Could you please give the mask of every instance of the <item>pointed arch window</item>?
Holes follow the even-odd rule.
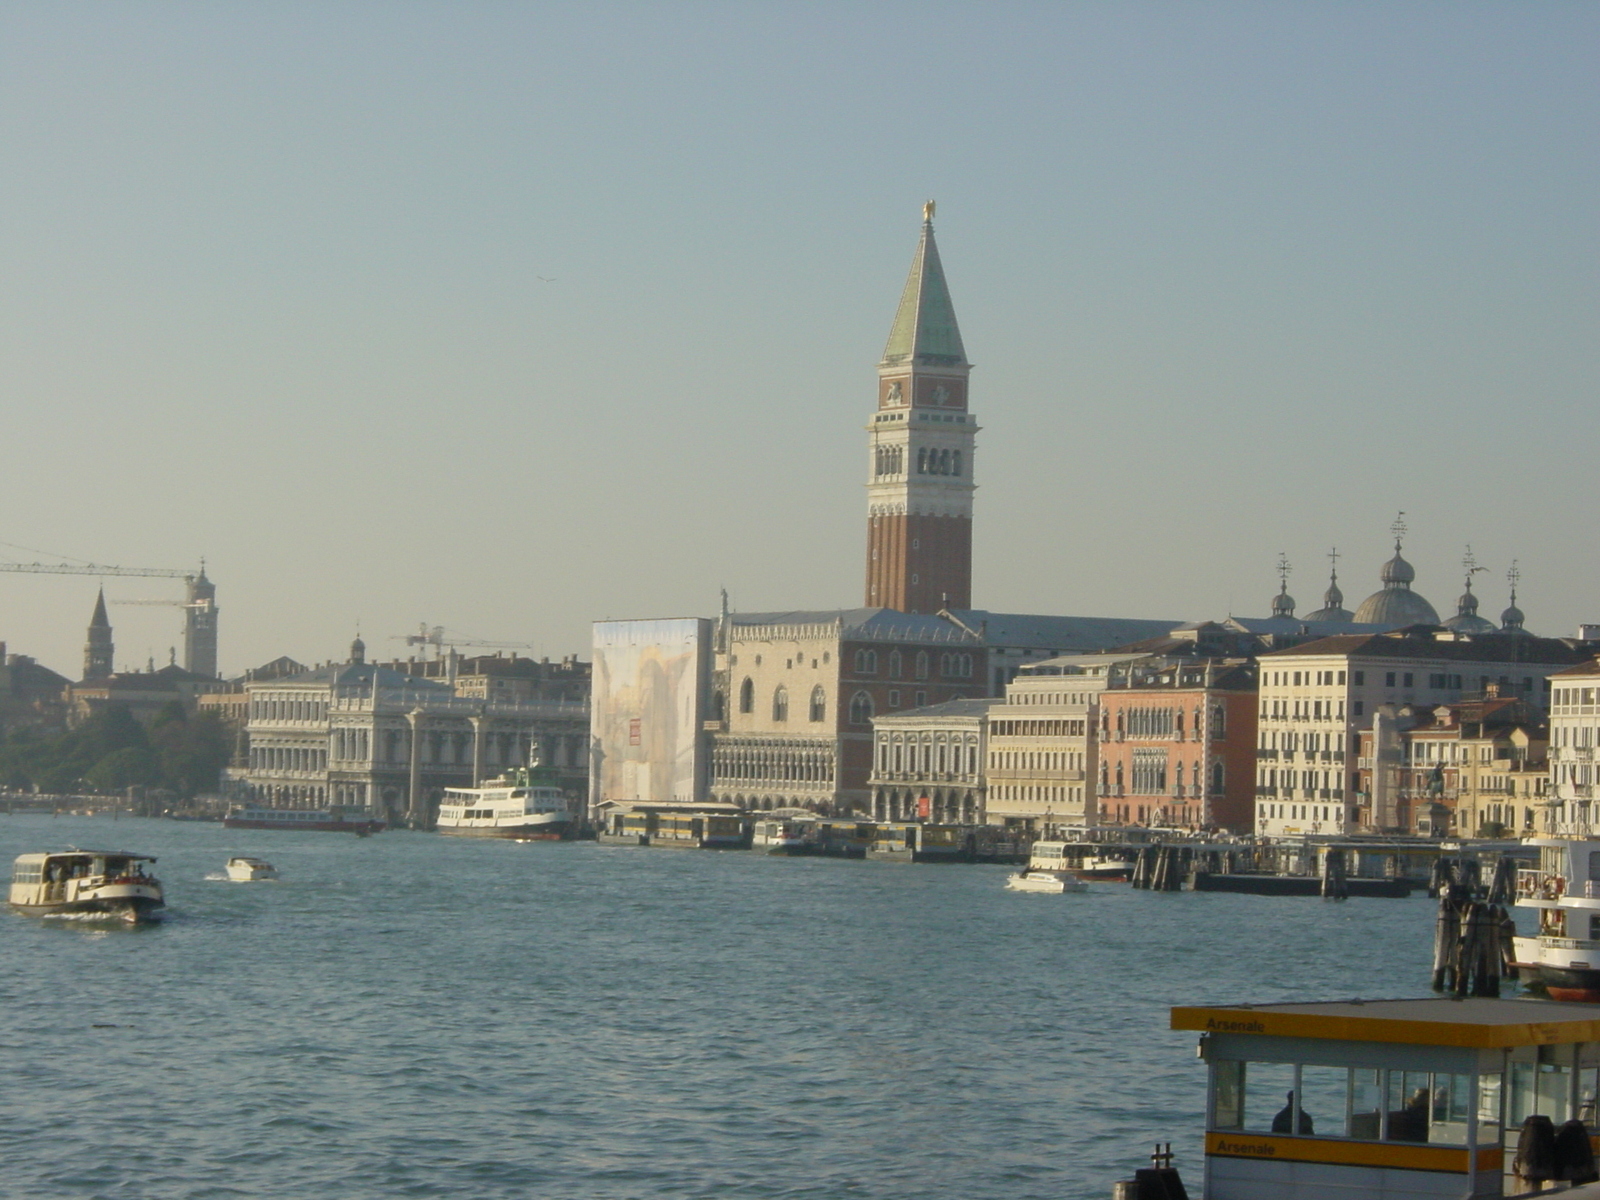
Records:
[[[822,685],[816,685],[812,690],[809,709],[809,721],[820,723],[826,719],[826,694]]]
[[[903,661],[901,652],[897,649],[891,651],[888,657],[888,673],[891,678],[899,678],[903,669]]]
[[[864,691],[858,691],[852,697],[849,708],[849,719],[852,724],[862,725],[870,723],[873,715],[873,704],[870,694]]]
[[[786,722],[788,715],[788,699],[786,687],[781,684],[774,690],[772,706],[772,719],[776,722]]]
[[[930,671],[930,657],[926,651],[918,651],[915,661],[915,675],[917,679],[925,679],[929,677]]]
[[[753,712],[754,702],[754,690],[752,678],[746,677],[740,685],[739,700],[739,712],[748,714]]]

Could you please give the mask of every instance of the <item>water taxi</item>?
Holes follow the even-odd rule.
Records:
[[[1513,938],[1515,965],[1543,987],[1554,1001],[1600,1002],[1600,838],[1526,838],[1522,845],[1538,849],[1538,867],[1517,870],[1515,906],[1537,910],[1537,934]]]
[[[229,881],[277,880],[278,873],[271,863],[257,858],[237,856],[230,859],[225,867]]]
[[[808,821],[792,818],[767,818],[755,820],[752,828],[751,847],[756,851],[774,855],[801,855],[813,853],[818,850],[815,818]]]
[[[1037,871],[1030,870],[1008,875],[1006,886],[1009,890],[1049,894],[1061,894],[1069,892],[1087,892],[1089,888],[1086,882],[1071,872]]]
[[[1581,1182],[1593,1168],[1591,1142],[1600,1087],[1600,1021],[1591,1007],[1524,998],[1431,998],[1183,1007],[1171,1009],[1170,1028],[1200,1033],[1199,1056],[1208,1066],[1202,1197],[1208,1200],[1346,1200],[1353,1197],[1469,1200],[1539,1194],[1551,1181]]]
[[[1027,865],[1028,872],[1054,872],[1071,870],[1081,878],[1108,881],[1126,881],[1130,879],[1136,864],[1135,856],[1118,848],[1073,842],[1040,840],[1033,843]]]
[[[568,835],[574,824],[566,795],[558,787],[536,784],[526,770],[517,770],[480,787],[445,789],[436,824],[438,833],[455,836],[500,838],[518,840],[559,840]]]
[[[222,822],[225,827],[240,829],[335,832],[351,832],[363,836],[384,830],[385,822],[372,816],[370,808],[333,806],[322,809],[282,809],[246,804],[230,807]]]
[[[157,862],[153,856],[119,852],[74,849],[66,852],[24,854],[15,858],[8,902],[20,912],[39,915],[50,914],[108,915],[134,924],[151,920],[155,910],[165,905],[160,881],[143,866]]]

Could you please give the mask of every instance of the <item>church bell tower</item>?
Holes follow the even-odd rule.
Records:
[[[974,446],[978,425],[968,409],[968,380],[972,365],[967,361],[934,238],[932,200],[925,205],[921,237],[879,369],[878,405],[869,429],[867,606],[922,613],[970,608]]]
[[[113,632],[108,617],[102,588],[99,593],[88,630],[85,649],[83,679],[87,682],[103,679],[113,674]]]

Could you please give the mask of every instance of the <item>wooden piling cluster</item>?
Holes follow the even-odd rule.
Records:
[[[1187,870],[1190,852],[1187,848],[1174,845],[1148,845],[1139,850],[1130,882],[1132,887],[1145,890],[1173,892],[1181,890]]]
[[[1515,926],[1506,909],[1514,898],[1515,864],[1509,857],[1497,860],[1489,885],[1483,885],[1480,863],[1475,858],[1441,858],[1435,862],[1429,893],[1438,896],[1440,904],[1435,931],[1432,988],[1460,996],[1499,996],[1501,979],[1518,977],[1511,950]]]

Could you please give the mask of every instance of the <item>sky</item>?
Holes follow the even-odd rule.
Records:
[[[743,610],[857,607],[864,581],[866,436],[880,358],[929,198],[938,200],[937,238],[973,372],[977,416],[974,606],[1000,611],[1194,620],[1268,613],[1282,553],[1301,613],[1319,606],[1334,546],[1349,607],[1373,590],[1400,510],[1419,590],[1448,615],[1470,543],[1485,614],[1499,614],[1514,559],[1530,630],[1558,636],[1600,616],[1593,542],[1600,227],[1600,7],[1591,3],[638,3],[4,3],[0,3],[0,391],[5,419],[0,559],[206,570],[217,585],[224,675],[286,654],[308,663],[342,658],[358,629],[374,657],[403,656],[419,622],[552,657],[587,653],[592,620],[716,614],[720,587]],[[0,640],[75,678],[99,579],[0,573]],[[182,612],[177,580],[107,577],[119,668],[166,662]]]

